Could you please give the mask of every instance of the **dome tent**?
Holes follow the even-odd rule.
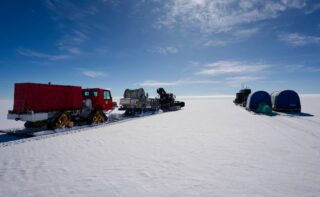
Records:
[[[287,112],[301,112],[301,105],[299,96],[295,91],[291,90],[285,90],[283,91],[278,92],[274,92],[271,94],[272,100],[272,107],[274,111]]]
[[[271,108],[272,104],[271,103],[271,98],[269,94],[267,92],[263,91],[257,91],[249,95],[247,102],[246,109],[260,113],[264,113],[268,114],[272,113]]]

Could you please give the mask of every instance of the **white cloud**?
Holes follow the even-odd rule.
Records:
[[[61,60],[65,59],[70,58],[70,57],[71,56],[62,54],[56,55],[54,55],[45,53],[32,50],[23,48],[19,48],[15,51],[17,51],[17,53],[23,56],[28,57],[38,58],[50,60],[50,61]]]
[[[44,0],[43,3],[48,10],[51,14],[51,18],[56,22],[61,32],[61,38],[57,42],[57,46],[59,50],[69,53],[71,55],[76,55],[82,53],[81,47],[85,41],[89,40],[90,34],[95,26],[96,24],[92,22],[91,18],[98,13],[100,8],[98,5],[103,3],[102,1],[93,3],[94,2],[88,1],[75,3],[75,2],[68,0]],[[111,3],[112,0],[106,1]]]
[[[246,83],[258,81],[264,79],[263,77],[255,76],[237,76],[235,77],[230,77],[226,78],[226,82],[228,86],[233,87],[239,87],[246,84]]]
[[[155,81],[150,80],[146,81],[145,81],[139,84],[139,86],[146,87],[157,87],[174,86],[182,85],[199,84],[197,85],[204,84],[215,84],[220,83],[219,81],[205,80],[187,80],[169,81]]]
[[[178,52],[178,49],[176,47],[168,46],[166,47],[160,47],[155,50],[155,52],[162,54],[174,54]]]
[[[308,66],[300,64],[292,64],[290,65],[284,65],[281,67],[279,68],[281,68],[287,72],[320,72],[320,68],[312,66]]]
[[[216,84],[220,83],[220,81],[206,80],[196,80],[194,81],[186,81],[182,84]]]
[[[80,46],[82,44],[89,39],[87,35],[84,31],[77,30],[73,30],[69,33],[66,33],[58,42],[58,48],[63,51],[66,51],[72,54],[79,54],[81,53]]]
[[[230,87],[238,87],[242,85],[250,82],[259,81],[265,78],[257,76],[236,76],[234,77],[228,77],[223,80],[224,81],[206,80],[189,80],[169,81],[145,81],[139,84],[139,86],[146,87],[158,87],[175,86],[192,85],[196,85],[215,84],[224,84]]]
[[[172,82],[166,82],[154,81],[150,80],[152,81],[147,80],[149,81],[145,81],[139,84],[140,86],[145,87],[154,87],[169,86],[174,86],[180,84],[176,81]]]
[[[75,22],[80,22],[85,18],[89,16],[95,15],[98,11],[97,7],[95,5],[91,4],[88,2],[84,4],[78,4],[71,2],[73,1],[66,0],[62,1],[58,0],[47,0],[43,1],[48,10],[52,11],[54,14],[53,19],[56,20],[62,20],[66,19]]]
[[[232,74],[236,74],[255,73],[264,70],[269,67],[271,67],[271,65],[265,64],[261,64],[257,63],[255,64],[242,62],[236,61],[230,61],[226,60],[228,61],[219,61],[205,65],[204,68],[196,73],[198,75],[215,76],[219,75]]]
[[[204,44],[203,42],[203,46],[207,47],[214,46],[225,46],[229,44],[230,42],[229,40],[215,39],[209,39],[211,40],[207,40]]]
[[[278,39],[292,46],[304,46],[310,44],[320,44],[320,37],[315,36],[311,36],[297,33],[282,33],[278,35]]]
[[[227,32],[233,30],[235,27],[278,17],[281,13],[291,9],[303,9],[306,5],[306,0],[267,0],[269,1],[261,0],[168,0],[167,4],[165,4],[165,10],[163,15],[158,22],[158,27],[171,27],[177,25],[187,27],[197,27],[206,32]]]
[[[223,36],[218,39],[216,38],[210,39],[206,41],[202,44],[204,47],[219,46],[227,46],[227,45],[243,41],[252,36],[260,31],[260,28],[256,27],[252,27],[254,28],[239,28],[235,31],[229,34],[226,34],[229,36]],[[216,36],[216,34],[213,35]]]
[[[259,32],[260,29],[257,27],[253,27],[255,28],[240,29],[234,32],[233,35],[239,38],[242,38],[249,37]]]
[[[106,75],[104,72],[91,70],[84,70],[83,69],[82,74],[87,77],[94,78],[102,77]]]
[[[320,68],[318,67],[304,67],[304,69],[302,70],[309,72],[320,72]]]
[[[320,10],[320,3],[318,3],[313,5],[309,8],[309,9],[305,11],[305,14],[311,14],[319,10]]]
[[[78,47],[69,47],[64,49],[67,50],[69,53],[74,54],[80,54],[81,52],[80,48]]]

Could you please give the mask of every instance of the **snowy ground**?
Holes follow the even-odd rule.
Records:
[[[8,129],[18,127],[23,127],[23,123],[21,122],[20,122],[9,120],[6,119],[8,111],[8,110],[12,110],[13,106],[13,101],[9,100],[0,100],[0,129]]]
[[[184,196],[298,196],[320,196],[320,95],[302,97],[303,112],[314,116],[292,116],[284,114],[277,115],[272,117],[254,114],[232,104],[232,98],[187,98],[185,109],[177,112],[164,113],[114,124],[105,127],[93,128],[50,137],[30,139],[22,143],[13,142],[7,146],[0,146],[0,196],[130,196]],[[4,120],[8,106],[8,102],[0,101],[0,128],[20,127],[17,123]]]

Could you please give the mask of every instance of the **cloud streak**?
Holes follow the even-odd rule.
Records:
[[[106,75],[104,72],[92,70],[84,70],[80,72],[83,74],[81,75],[83,75],[90,78],[95,78],[107,76]]]
[[[89,39],[87,35],[87,34],[82,31],[78,30],[73,30],[69,33],[65,34],[61,40],[59,40],[57,45],[58,45],[59,50],[64,51],[66,51],[71,54],[80,54],[81,52],[80,46],[86,41]]]
[[[187,80],[169,81],[156,81],[148,80],[138,84],[140,85],[138,86],[147,87],[157,87],[174,86],[189,85],[196,84],[200,85],[201,84],[215,84],[220,83],[219,81],[205,80]]]
[[[77,4],[72,3],[72,1],[66,0],[60,1],[62,0],[45,0],[44,3],[48,10],[52,11],[55,15],[53,17],[54,20],[67,20],[75,22],[79,22],[83,19],[89,16],[95,15],[96,14],[98,10],[96,6],[91,4],[87,4],[82,6],[82,7]]]
[[[320,3],[315,3],[317,4],[312,5],[309,9],[305,11],[305,14],[311,14],[319,10],[320,10]]]
[[[245,84],[251,82],[259,81],[263,79],[264,79],[264,77],[252,76],[238,76],[234,77],[230,77],[226,78],[226,84],[231,87],[238,87],[243,84]]]
[[[303,46],[311,44],[320,44],[320,37],[315,36],[311,36],[297,33],[282,33],[278,35],[278,39],[283,42],[289,45],[294,46],[298,46],[296,47]]]
[[[82,47],[85,42],[89,40],[90,36],[90,32],[94,32],[92,30],[97,24],[92,22],[93,17],[97,15],[100,10],[100,7],[107,3],[109,4],[113,4],[117,1],[113,0],[102,1],[90,1],[76,2],[68,0],[44,0],[43,3],[51,15],[52,20],[56,22],[58,26],[61,31],[61,36],[59,40],[57,40],[56,45],[58,49],[71,55],[75,55],[79,54],[83,52]]]
[[[251,37],[255,34],[257,34],[260,30],[260,28],[256,27],[252,28],[238,28],[237,31],[231,32],[232,33],[227,33],[228,36],[223,36],[218,39],[216,38],[210,39],[206,41],[201,46],[208,47],[214,46],[212,47],[219,46],[226,46],[235,43],[243,41]]]
[[[219,61],[205,65],[204,68],[196,73],[196,75],[214,76],[232,74],[239,74],[256,73],[271,67],[271,65],[265,64],[261,64],[257,63],[255,64],[242,62],[236,61],[231,61],[225,60],[227,61]]]
[[[28,49],[23,48],[19,48],[15,51],[17,51],[17,53],[23,56],[28,57],[35,58],[46,59],[51,61],[62,60],[70,58],[70,56],[68,55],[63,54],[55,55],[45,53]]]
[[[171,46],[167,46],[165,47],[159,47],[154,51],[157,53],[166,55],[167,54],[173,54],[178,53],[178,49],[175,47]]]

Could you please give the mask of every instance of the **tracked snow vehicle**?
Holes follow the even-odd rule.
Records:
[[[236,97],[234,101],[233,102],[237,105],[239,105],[245,107],[247,102],[248,97],[251,93],[251,89],[247,88],[243,88],[245,89],[241,89],[237,94],[236,92]]]
[[[106,89],[95,88],[83,89],[79,86],[71,86],[47,84],[27,83],[16,83],[15,86],[13,110],[8,111],[7,119],[25,121],[24,127],[28,128],[41,127],[47,126],[49,129],[66,128],[64,127],[72,128],[74,122],[86,122],[90,124],[97,123],[101,123],[107,121],[108,115],[115,107],[115,103],[113,102],[110,90]]]
[[[160,105],[160,108],[164,111],[173,111],[178,110],[185,106],[185,103],[180,101],[175,101],[176,97],[175,95],[171,93],[167,93],[163,88],[158,88],[157,91],[160,97],[159,101]]]

